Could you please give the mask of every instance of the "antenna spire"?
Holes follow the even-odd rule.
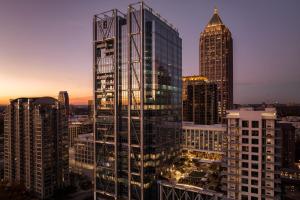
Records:
[[[218,11],[217,6],[214,6],[214,14],[218,14]]]

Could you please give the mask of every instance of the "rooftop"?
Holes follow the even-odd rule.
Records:
[[[197,75],[193,75],[195,76],[186,76],[182,77],[182,81],[203,81],[207,82],[208,80],[209,79],[203,76]]]
[[[226,131],[226,125],[220,124],[204,125],[199,124],[195,124],[192,122],[183,122],[183,128],[197,129],[206,130],[221,130]]]
[[[223,23],[218,13],[218,9],[216,7],[214,10],[214,13],[207,26],[211,26],[222,25]]]

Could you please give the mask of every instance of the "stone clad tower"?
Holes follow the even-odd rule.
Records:
[[[224,123],[226,114],[226,110],[232,108],[233,104],[233,42],[230,31],[223,23],[218,13],[218,11],[215,7],[214,13],[212,17],[202,33],[200,35],[200,41],[199,45],[200,55],[200,74],[208,78],[208,80],[216,83],[218,88],[218,123]]]

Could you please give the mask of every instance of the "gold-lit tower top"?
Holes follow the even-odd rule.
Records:
[[[216,6],[214,8],[214,14],[218,14],[218,10]]]
[[[214,12],[212,17],[209,22],[207,26],[210,27],[210,26],[223,25],[223,23],[218,13],[218,10],[216,6],[214,8]]]

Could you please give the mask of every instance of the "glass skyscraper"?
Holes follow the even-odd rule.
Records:
[[[117,10],[113,10],[94,16],[93,26],[94,66],[94,106],[95,112],[94,116],[95,142],[95,199],[157,199],[156,188],[156,181],[159,177],[162,170],[168,167],[170,162],[179,149],[182,107],[181,98],[182,54],[182,42],[177,30],[157,13],[142,2],[129,5],[126,15]]]

